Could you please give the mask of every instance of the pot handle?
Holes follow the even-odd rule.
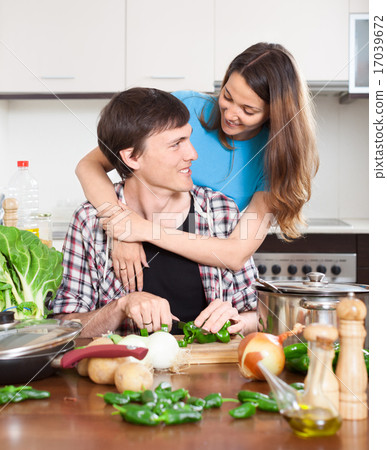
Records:
[[[310,300],[306,298],[302,298],[299,302],[299,306],[305,309],[310,310],[335,310],[336,308],[337,303],[339,303],[339,300],[332,300],[328,302],[321,301],[315,300]]]
[[[81,359],[93,357],[106,358],[127,357],[131,356],[141,360],[145,357],[148,352],[147,348],[119,345],[98,345],[72,350],[63,355],[60,364],[61,368],[74,368]]]

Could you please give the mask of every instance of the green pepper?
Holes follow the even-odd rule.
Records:
[[[304,383],[300,382],[293,382],[295,383],[291,383],[290,386],[297,390],[304,390]]]
[[[141,397],[142,393],[138,391],[129,390],[125,390],[121,395],[128,396],[130,401],[133,402],[141,402]]]
[[[365,349],[363,349],[363,354],[366,367],[367,371],[368,376],[369,374],[369,351]]]
[[[278,406],[275,400],[270,398],[269,396],[261,393],[245,390],[243,390],[238,393],[238,398],[241,403],[249,402],[257,404],[258,409],[264,411],[275,412],[279,412]]]
[[[222,397],[220,393],[213,393],[208,395],[204,398],[205,402],[204,409],[216,408],[220,408],[222,406],[223,400],[222,402]]]
[[[20,386],[16,387],[12,385],[8,385],[1,388],[0,387],[0,392],[16,392],[23,391],[32,390],[32,387],[30,386]]]
[[[186,401],[188,405],[189,404],[192,405],[196,407],[202,407],[202,410],[207,402],[202,398],[196,397],[191,397],[189,396]]]
[[[256,413],[256,404],[251,402],[246,402],[241,405],[233,409],[229,410],[229,413],[233,418],[240,419],[248,418],[252,416]]]
[[[173,425],[187,423],[201,421],[202,417],[201,413],[197,411],[185,409],[168,409],[162,413],[159,417],[159,421],[163,422],[167,425]]]
[[[298,343],[286,346],[283,348],[285,355],[286,360],[300,357],[301,356],[307,354],[308,347],[306,343]]]
[[[111,339],[114,344],[117,344],[121,341],[119,340],[122,340],[122,336],[115,334],[110,334],[109,333],[108,338]]]
[[[172,387],[171,384],[165,381],[163,382],[162,382],[153,390],[159,395],[166,392],[170,392],[172,391]]]
[[[201,328],[196,334],[196,336],[195,337],[198,342],[198,343],[202,344],[216,342],[217,340],[217,336],[214,334],[208,332],[204,332]]]
[[[162,398],[158,400],[153,409],[153,413],[154,412],[159,415],[167,409],[171,408],[172,404],[172,402],[170,399],[166,398]]]
[[[151,402],[156,403],[158,399],[158,397],[157,393],[149,389],[144,391],[141,394],[141,402],[145,404],[145,403],[149,403]]]
[[[227,328],[231,326],[231,322],[228,320],[227,320],[221,329],[215,334],[218,340],[223,343],[226,343],[230,342],[231,338]]]
[[[188,391],[185,389],[182,388],[171,392],[168,396],[167,398],[171,399],[172,403],[175,403],[179,401],[184,399],[188,395]]]
[[[192,344],[196,339],[200,344],[216,342],[217,340],[224,343],[230,342],[231,338],[227,328],[231,325],[231,322],[228,320],[218,332],[214,334],[207,331],[202,328],[196,326],[193,321],[188,322],[183,326],[183,330],[184,336],[183,340],[178,341],[179,347],[185,347],[189,344]]]
[[[129,404],[124,407],[117,405],[112,405],[118,410],[125,421],[136,424],[141,425],[156,426],[159,422],[159,416],[151,410],[143,405]]]
[[[186,403],[192,407],[192,409],[196,410],[197,411],[201,411],[203,410],[206,403],[206,402],[204,399],[196,397],[188,397],[186,401]]]
[[[193,342],[195,339],[197,332],[198,334],[199,329],[200,328],[196,327],[193,321],[189,321],[183,326],[184,340],[189,344],[193,343]]]
[[[204,405],[204,409],[219,408],[221,407],[224,402],[237,402],[237,400],[233,398],[222,398],[222,395],[219,393],[214,393],[207,395],[204,399],[205,403]]]
[[[96,395],[104,399],[105,403],[113,405],[114,404],[122,405],[127,404],[130,402],[130,397],[127,395],[112,392],[108,392],[104,394],[98,394]]]
[[[30,390],[23,390],[22,393],[26,398],[27,399],[41,399],[50,398],[50,393],[51,392],[33,389],[32,389]]]
[[[46,391],[37,390],[27,386],[26,387],[22,386],[17,387],[13,386],[6,386],[0,390],[0,404],[6,404],[10,402],[15,403],[21,402],[21,401],[29,399],[42,399],[50,397],[50,392]]]
[[[286,368],[291,371],[300,372],[304,374],[306,374],[307,371],[309,366],[309,356],[306,354],[302,355],[302,356],[291,359],[286,360],[285,365]]]

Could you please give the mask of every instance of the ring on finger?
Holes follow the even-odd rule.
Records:
[[[151,325],[153,323],[151,322],[147,323],[143,322],[143,324],[147,326],[147,325]]]
[[[119,269],[121,270],[126,270],[126,267],[122,267],[122,268]]]

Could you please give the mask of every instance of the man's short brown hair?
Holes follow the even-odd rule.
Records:
[[[130,177],[132,173],[131,169],[123,162],[120,156],[120,151],[129,148],[133,148],[132,156],[139,156],[144,152],[146,139],[152,135],[159,133],[168,129],[180,128],[187,124],[190,116],[187,108],[181,101],[169,93],[157,89],[147,88],[132,88],[114,95],[108,104],[102,110],[97,129],[99,147],[104,154],[123,179]]]

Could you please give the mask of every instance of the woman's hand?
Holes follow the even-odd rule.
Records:
[[[111,207],[98,213],[97,217],[100,217],[100,223],[107,234],[117,240],[128,242],[141,242],[146,240],[148,228],[151,235],[152,223],[143,218],[133,211],[129,209],[126,205],[119,201],[118,206]]]
[[[136,291],[136,284],[138,292],[143,290],[143,267],[149,267],[146,260],[146,256],[143,247],[141,243],[131,243],[115,240],[113,241],[112,258],[115,275],[122,283],[126,292],[132,292]]]
[[[240,332],[244,327],[244,323],[243,319],[236,308],[232,307],[231,303],[227,301],[224,302],[219,299],[216,299],[209,304],[209,306],[204,309],[195,320],[194,323],[197,327],[202,327],[206,330],[212,333],[217,333],[223,326],[228,319],[233,323],[228,329],[231,335]]]

